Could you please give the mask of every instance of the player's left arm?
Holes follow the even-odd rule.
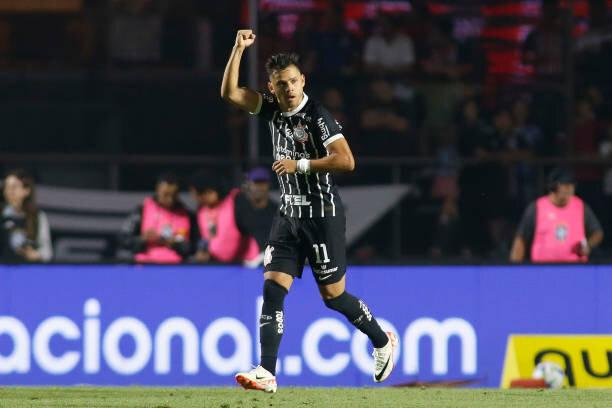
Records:
[[[353,155],[347,140],[343,137],[342,137],[329,144],[326,148],[329,155],[323,158],[310,161],[310,169],[314,172],[344,172],[353,171],[355,167],[355,163]]]
[[[345,138],[341,137],[329,144],[326,148],[328,152],[327,157],[312,160],[300,159],[304,160],[305,167],[301,167],[301,164],[299,160],[286,159],[275,161],[272,167],[273,171],[280,176],[287,174],[319,172],[344,172],[353,171],[355,167],[355,161],[351,150]]]
[[[299,173],[306,174],[320,172],[344,172],[353,171],[355,167],[355,163],[353,155],[347,141],[342,133],[342,127],[324,107],[318,107],[316,111],[316,123],[311,129],[315,143],[321,143],[327,151],[327,156],[319,159],[314,159],[310,160],[306,159],[295,160],[287,159],[276,161],[273,165],[272,170],[279,175]]]

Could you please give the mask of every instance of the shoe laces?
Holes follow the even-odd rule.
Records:
[[[386,358],[384,357],[388,354],[387,353],[385,349],[387,347],[383,347],[378,349],[376,347],[371,355],[374,357],[375,363],[375,367],[376,371],[378,371],[382,369],[386,363]]]

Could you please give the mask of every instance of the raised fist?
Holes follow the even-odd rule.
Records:
[[[239,30],[237,33],[236,41],[235,45],[238,47],[242,48],[246,48],[250,46],[254,43],[256,36],[253,32],[253,31],[249,29],[244,29],[246,30]]]

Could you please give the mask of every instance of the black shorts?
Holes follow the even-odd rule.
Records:
[[[301,219],[278,215],[274,218],[264,258],[264,271],[283,272],[300,279],[307,258],[317,283],[323,285],[339,282],[346,273],[346,242],[345,237],[346,225],[344,215],[323,218]]]

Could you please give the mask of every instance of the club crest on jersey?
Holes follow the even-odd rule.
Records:
[[[565,225],[561,224],[556,226],[555,231],[555,236],[558,241],[565,241],[569,235],[568,231],[568,227]]]
[[[293,139],[298,142],[303,144],[307,142],[309,137],[309,136],[306,130],[306,128],[300,121],[293,129]]]

